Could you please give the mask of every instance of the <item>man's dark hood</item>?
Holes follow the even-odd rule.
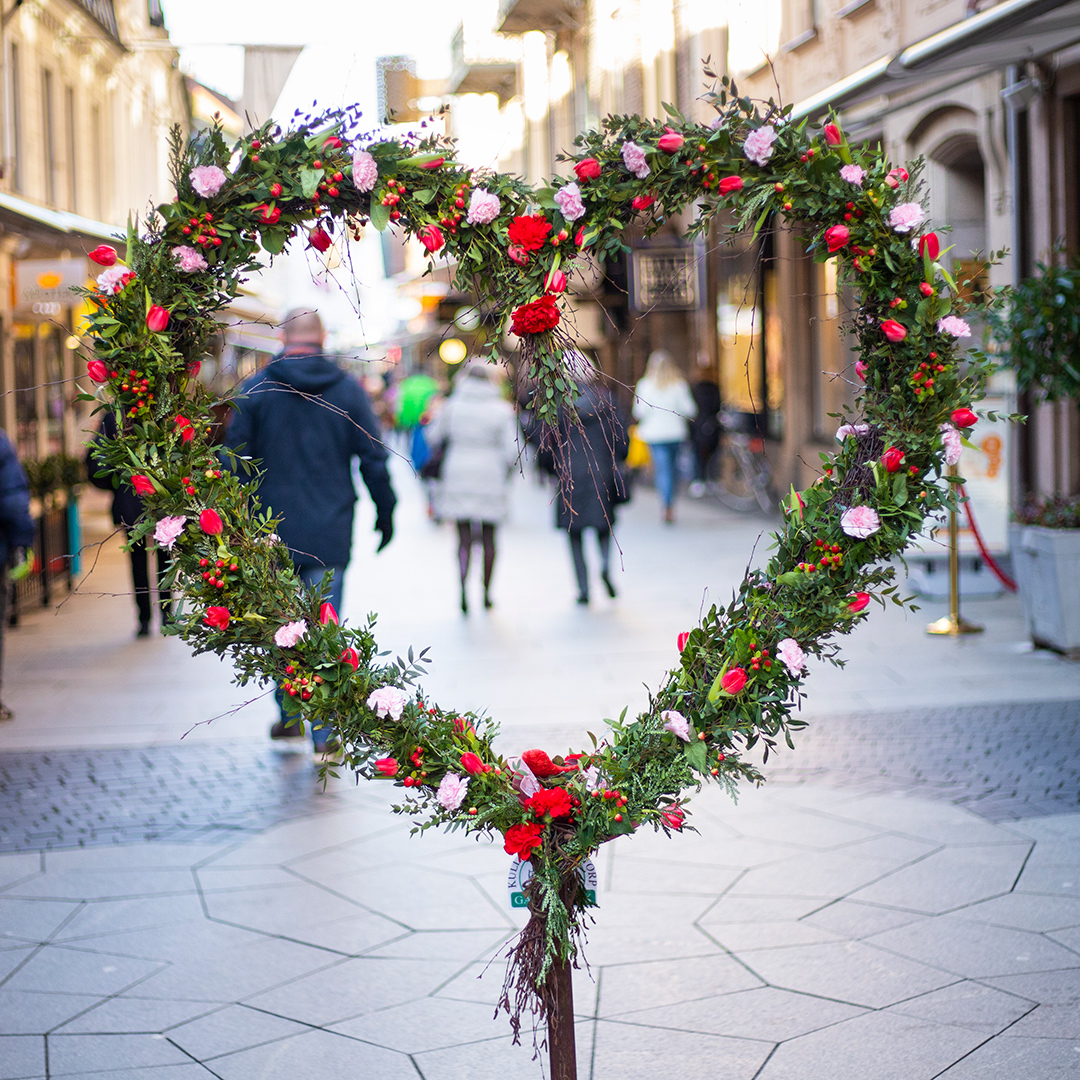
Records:
[[[266,367],[266,375],[271,379],[306,394],[321,394],[344,378],[346,373],[327,357],[317,354],[286,354]]]

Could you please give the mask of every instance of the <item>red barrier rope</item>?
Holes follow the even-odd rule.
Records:
[[[964,505],[968,523],[975,539],[981,557],[1005,588],[1011,592],[1017,592],[1017,583],[1004,572],[988,551],[975,521],[970,500],[966,496],[966,490],[961,484],[961,491],[965,498]]]

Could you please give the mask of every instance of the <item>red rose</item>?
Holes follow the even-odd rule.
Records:
[[[683,145],[686,139],[681,134],[674,132],[672,128],[666,126],[665,129],[666,134],[659,139],[658,144],[658,148],[662,151],[668,153],[676,153]]]
[[[444,244],[444,237],[437,225],[431,224],[427,224],[418,230],[417,237],[422,245],[428,253],[433,253],[439,250]]]
[[[747,674],[745,670],[740,667],[735,667],[728,670],[721,679],[721,688],[727,693],[733,695],[738,694],[743,688],[747,681]]]
[[[920,237],[918,243],[918,252],[920,256],[924,256],[928,255],[932,261],[937,259],[939,254],[940,248],[939,239],[933,231]]]
[[[520,266],[525,266],[529,261],[529,254],[524,248],[515,245],[509,247],[507,253],[510,259]]]
[[[177,415],[174,419],[177,431],[180,435],[183,442],[188,442],[194,437],[194,429],[190,420],[182,415]]]
[[[513,218],[508,228],[508,240],[510,246],[522,248],[526,253],[540,250],[544,245],[548,236],[552,229],[551,223],[542,215],[526,215]]]
[[[344,650],[339,658],[339,662],[348,664],[354,671],[358,670],[359,664],[359,656],[355,648],[349,647]]]
[[[470,751],[466,751],[460,758],[461,764],[465,771],[471,775],[479,775],[491,771],[491,766],[486,764],[474,753]]]
[[[572,810],[572,805],[569,793],[561,786],[548,789],[541,789],[526,801],[525,806],[535,814],[537,818],[543,818],[546,814],[551,818],[564,817],[570,814]]]
[[[523,305],[512,312],[511,332],[518,336],[541,333],[551,330],[558,325],[560,318],[555,295],[546,294],[537,300]]]
[[[394,757],[385,757],[375,760],[375,767],[380,774],[387,777],[393,777],[397,775],[399,768],[399,763]]]
[[[922,295],[928,298],[933,295],[933,288],[928,282],[920,282],[919,289]]]
[[[841,145],[842,137],[839,127],[832,123],[825,124],[823,130],[826,143],[831,146]]]
[[[655,202],[655,196],[651,193],[637,196],[632,200],[631,205],[635,210],[640,211],[646,209]]]
[[[886,184],[894,189],[898,188],[901,182],[905,182],[909,179],[909,175],[906,169],[902,167],[897,167],[890,171],[885,179]]]
[[[717,186],[718,193],[723,196],[742,190],[744,184],[743,179],[739,176],[735,175],[721,178]]]
[[[219,514],[211,508],[206,508],[201,513],[199,517],[199,524],[203,531],[209,535],[220,535],[223,531],[223,522]]]
[[[154,485],[148,477],[142,474],[134,474],[131,478],[130,483],[137,495],[145,497],[154,495],[156,492]]]
[[[227,608],[222,606],[212,606],[208,608],[204,617],[204,623],[214,629],[223,630],[227,629],[230,619],[230,614]]]
[[[276,206],[271,208],[268,204],[264,203],[254,207],[259,216],[260,221],[265,224],[275,224],[279,219],[281,214],[280,209]]]
[[[677,646],[679,651],[682,652],[686,647],[689,640],[690,632],[681,632],[677,638]]]
[[[309,244],[318,251],[325,253],[332,246],[333,241],[329,234],[321,226],[313,229],[309,232]]]
[[[150,331],[156,333],[163,331],[168,325],[170,314],[168,310],[159,306],[155,305],[151,306],[146,316],[146,324]]]
[[[856,613],[860,612],[867,607],[870,601],[870,596],[867,592],[856,592],[854,596],[848,604],[848,610],[852,613]]]
[[[107,382],[109,377],[107,365],[101,360],[94,359],[87,362],[87,373],[91,380],[97,383],[102,383]]]
[[[668,827],[679,831],[683,826],[685,816],[684,811],[676,805],[660,812],[661,817]]]
[[[824,237],[829,252],[834,253],[849,243],[850,239],[850,231],[846,226],[840,225],[835,225],[825,230]]]
[[[545,826],[538,823],[512,825],[504,834],[504,849],[507,854],[517,855],[520,860],[529,860],[533,850],[542,847],[541,835]]]
[[[573,168],[578,180],[583,183],[598,178],[601,174],[601,167],[597,159],[589,157],[576,163]]]
[[[88,253],[88,257],[94,262],[102,266],[107,267],[113,266],[116,262],[118,257],[115,249],[108,245],[100,245]]]
[[[337,613],[333,605],[329,602],[323,602],[320,608],[320,624],[325,625],[332,623],[336,625],[340,622]]]
[[[565,273],[561,270],[554,270],[548,277],[546,284],[546,288],[549,292],[557,294],[561,293],[565,290],[567,283],[567,278]]]
[[[886,337],[890,342],[897,343],[901,342],[907,337],[907,330],[903,325],[894,320],[883,320],[880,325],[882,331]]]
[[[901,468],[904,462],[904,452],[900,449],[896,447],[889,447],[884,453],[882,457],[882,462],[885,468],[888,473],[895,473]]]
[[[966,407],[962,407],[955,410],[951,413],[951,419],[957,428],[966,428],[973,427],[978,421],[978,417],[973,411]]]

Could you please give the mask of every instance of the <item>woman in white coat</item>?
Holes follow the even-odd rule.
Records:
[[[483,595],[485,608],[492,607],[490,588],[496,554],[496,528],[508,515],[510,477],[518,454],[516,413],[502,393],[503,367],[474,358],[460,371],[452,394],[424,432],[428,445],[434,448],[445,441],[446,446],[439,480],[435,486],[434,499],[437,518],[456,521],[462,612],[468,614],[466,585],[473,544],[479,541],[483,552]]]

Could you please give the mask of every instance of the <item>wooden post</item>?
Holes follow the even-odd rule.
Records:
[[[546,984],[549,1062],[551,1080],[577,1080],[576,1053],[573,1001],[572,966],[570,960],[565,960],[553,965],[546,978]]]

